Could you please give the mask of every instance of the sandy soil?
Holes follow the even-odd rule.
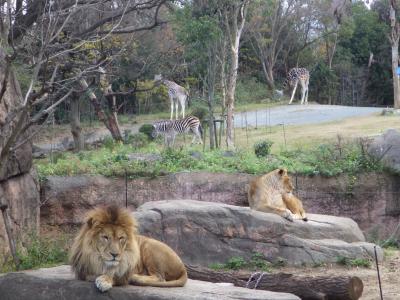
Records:
[[[279,269],[279,271],[300,275],[306,274],[310,276],[323,275],[328,275],[337,276],[344,275],[357,276],[363,281],[364,287],[363,296],[359,299],[366,300],[376,300],[380,299],[379,285],[375,263],[373,263],[371,268],[363,268],[340,266],[335,265],[333,266],[327,266],[314,268],[310,267],[302,268],[288,268],[288,267]],[[400,250],[385,250],[385,259],[382,265],[379,266],[384,300],[400,300]]]

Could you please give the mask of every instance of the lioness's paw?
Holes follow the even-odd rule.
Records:
[[[102,292],[105,292],[112,288],[112,281],[109,276],[105,275],[100,275],[102,276],[97,277],[95,281],[95,284],[98,289]]]
[[[288,210],[287,210],[284,215],[284,219],[285,218],[290,221],[292,222],[294,221],[294,217],[295,217],[293,213],[292,213]]]

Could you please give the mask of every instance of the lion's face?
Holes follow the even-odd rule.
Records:
[[[119,226],[113,226],[109,225],[104,227],[97,233],[96,242],[96,248],[106,267],[113,267],[118,266],[121,260],[121,256],[125,251],[128,236],[124,229]]]
[[[136,265],[140,257],[140,252],[137,241],[137,224],[128,211],[114,206],[105,208],[98,208],[90,211],[87,215],[83,225],[71,248],[70,257],[70,262],[76,274],[78,279],[84,279],[88,276],[97,276],[106,274],[119,280],[128,274]]]

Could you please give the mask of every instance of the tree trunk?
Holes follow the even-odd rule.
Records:
[[[15,239],[12,229],[9,215],[7,211],[9,205],[5,204],[5,200],[1,186],[0,188],[0,209],[2,213],[4,225],[7,235],[9,243],[10,250],[17,270],[18,270],[20,266],[20,262],[19,258],[17,254]]]
[[[71,111],[70,114],[70,120],[71,132],[73,136],[75,146],[74,150],[77,152],[84,150],[84,137],[82,134],[82,130],[80,122],[80,99],[78,94],[74,92],[70,98]]]
[[[255,274],[254,272],[244,271],[235,272],[231,271],[215,271],[210,269],[192,266],[186,266],[188,273],[188,277],[191,279],[213,282],[227,282],[232,283],[236,286],[254,288],[257,281],[259,282],[257,288],[277,292],[285,292],[294,294],[298,296],[302,299],[306,299],[353,300],[361,298],[363,290],[363,283],[358,277],[344,276],[297,276],[292,274],[282,273],[273,274],[265,272],[259,280],[260,273],[253,277],[249,284],[247,284],[250,277]]]
[[[399,59],[399,54],[398,50],[399,44],[400,30],[398,22],[397,22],[395,14],[396,14],[395,8],[391,2],[390,7],[391,34],[390,39],[392,50],[392,70],[393,80],[394,102],[394,108],[399,109],[400,107],[400,100],[399,75],[397,75],[397,70]]]
[[[393,81],[394,101],[394,108],[399,109],[400,107],[400,99],[399,80],[399,75],[397,75],[397,71],[399,56],[398,47],[398,39],[397,42],[392,45],[392,63]]]
[[[96,114],[98,118],[101,122],[103,122],[106,127],[110,132],[114,140],[121,141],[123,140],[119,126],[114,114],[108,115],[105,113],[101,106],[101,105],[93,91],[90,90],[86,81],[83,77],[79,82],[81,86],[84,90],[88,90],[88,95],[92,105],[93,105]]]
[[[262,61],[262,67],[264,75],[265,78],[268,86],[273,92],[275,89],[273,74],[273,71],[271,66],[264,61]]]
[[[227,76],[227,86],[226,101],[227,115],[226,138],[226,145],[228,149],[234,148],[233,130],[234,122],[233,123],[235,93],[238,70],[239,52],[240,38],[243,30],[248,2],[244,0],[241,4],[234,8],[231,16],[227,16],[227,11],[222,12],[225,17],[225,28],[228,34],[229,41],[228,46],[230,50],[229,53],[230,56],[229,61],[230,63]]]

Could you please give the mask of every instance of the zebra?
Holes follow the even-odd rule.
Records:
[[[174,144],[175,138],[177,134],[184,133],[191,131],[194,136],[191,142],[192,145],[197,138],[200,144],[202,144],[202,128],[200,122],[198,118],[194,116],[188,116],[184,118],[176,120],[163,120],[153,123],[152,137],[155,138],[160,135],[164,135],[164,142],[169,148],[170,144],[170,140],[172,140],[172,147]]]

